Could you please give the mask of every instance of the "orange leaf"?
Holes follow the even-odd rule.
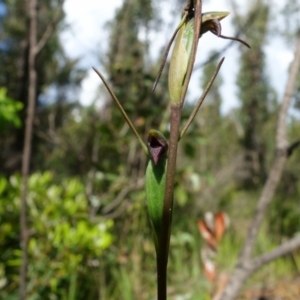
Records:
[[[219,241],[222,239],[222,238],[228,226],[229,220],[228,216],[225,213],[221,212],[217,212],[219,213],[215,214],[215,236],[218,242]]]
[[[211,230],[207,225],[205,221],[201,220],[199,220],[198,223],[198,228],[203,238],[211,247],[215,249],[216,247],[216,240],[214,234]]]

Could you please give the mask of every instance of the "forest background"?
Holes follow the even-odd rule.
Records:
[[[26,299],[150,299],[155,298],[155,254],[145,205],[144,176],[147,159],[100,82],[94,96],[95,102],[85,107],[79,101],[81,85],[90,71],[82,61],[82,57],[71,57],[64,51],[62,35],[72,26],[65,21],[63,0],[39,0],[36,12],[36,52],[30,51],[32,33],[28,5],[33,0],[6,0],[0,2],[0,269],[0,299],[16,299],[20,293],[20,270],[24,256],[20,241],[24,233],[22,226],[22,199],[26,199],[27,215],[26,225],[28,237]],[[204,275],[200,252],[205,244],[198,231],[197,222],[208,212],[226,212],[230,219],[230,226],[219,247],[215,262],[221,273],[230,275],[243,244],[258,199],[275,155],[275,133],[281,97],[276,91],[283,90],[286,82],[278,80],[282,87],[273,87],[267,70],[265,49],[272,39],[279,39],[294,50],[300,25],[300,1],[294,1],[275,11],[271,1],[256,0],[241,9],[236,1],[228,1],[228,9],[235,33],[251,45],[251,50],[213,36],[209,42],[224,46],[201,59],[202,38],[199,42],[197,72],[194,76],[189,99],[184,108],[183,119],[188,118],[198,94],[206,85],[220,58],[227,55],[232,46],[236,48],[237,54],[233,61],[238,72],[235,79],[238,105],[225,113],[221,107],[227,99],[224,77],[230,77],[232,67],[225,64],[188,133],[180,143],[175,191],[175,202],[169,268],[169,294],[172,299],[208,299],[215,286]],[[103,29],[109,36],[105,53],[99,49],[97,67],[102,70],[139,132],[146,140],[149,129],[155,128],[168,133],[168,114],[167,71],[163,75],[155,93],[151,90],[160,62],[159,55],[153,59],[149,34],[161,31],[167,22],[157,0],[124,0],[112,19]],[[300,154],[297,148],[288,159],[279,185],[261,228],[255,251],[258,255],[271,249],[300,233]],[[249,280],[245,289],[255,286],[261,288],[288,278],[292,279],[300,275],[300,252],[297,250],[263,268]],[[288,141],[292,143],[299,141],[300,125],[300,75],[293,95],[287,125]],[[33,115],[32,146],[28,160],[24,162],[27,108],[33,87],[35,111]],[[177,22],[185,2],[176,0],[169,13]],[[34,53],[36,80],[32,86],[30,56]],[[90,44],[101,44],[96,35]],[[28,184],[24,198],[23,178]],[[280,79],[288,75],[277,74]]]

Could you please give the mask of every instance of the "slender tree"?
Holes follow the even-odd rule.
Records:
[[[299,74],[300,64],[300,36],[298,32],[296,44],[296,48],[293,60],[289,71],[289,75],[278,116],[275,139],[276,143],[276,153],[266,181],[261,192],[245,241],[244,245],[237,262],[229,282],[220,300],[231,300],[236,299],[240,290],[245,282],[250,276],[264,265],[276,259],[292,252],[300,247],[300,237],[298,235],[284,242],[276,248],[269,252],[253,258],[254,247],[256,243],[260,227],[264,219],[268,207],[271,202],[280,183],[287,160],[293,152],[300,144],[299,140],[291,144],[288,143],[287,128],[287,119],[291,98],[296,88],[297,78]]]
[[[21,199],[21,212],[20,216],[21,236],[22,261],[20,269],[20,280],[19,299],[21,300],[26,299],[26,289],[28,257],[28,251],[29,233],[27,215],[27,189],[31,155],[33,129],[33,125],[37,93],[37,78],[36,61],[37,55],[44,46],[50,36],[52,31],[51,28],[47,28],[41,38],[38,40],[38,8],[36,0],[28,0],[27,3],[28,18],[29,22],[28,29],[28,60],[26,61],[28,70],[28,86],[27,109],[25,129],[25,134],[23,150],[22,165],[22,176]]]
[[[36,83],[37,77],[35,65],[36,63],[37,27],[37,0],[29,0],[27,4],[28,5],[29,27],[29,40],[28,44],[29,48],[28,59],[29,85],[28,94],[28,101],[25,133],[24,148],[22,163],[22,178],[21,201],[21,214],[20,218],[21,232],[21,239],[22,261],[20,271],[20,282],[19,299],[22,300],[26,299],[26,282],[28,258],[28,245],[29,237],[27,215],[27,189],[29,169],[30,164],[31,148],[32,133],[36,94]]]
[[[263,128],[270,118],[271,110],[274,105],[274,96],[266,75],[265,68],[265,56],[263,48],[266,41],[269,12],[269,6],[262,1],[258,1],[250,8],[249,15],[252,15],[254,10],[256,16],[251,28],[247,33],[247,40],[251,46],[251,51],[247,51],[241,47],[240,68],[237,79],[238,91],[238,98],[241,104],[240,116],[240,120],[244,130],[244,135],[241,142],[245,150],[245,164],[249,174],[245,180],[246,183],[252,185],[263,183],[266,177],[265,154],[266,142],[266,138],[263,134]]]
[[[64,14],[62,8],[63,0],[47,0],[39,1],[37,9],[37,37],[36,60],[35,67],[38,75],[36,82],[36,105],[40,108],[35,116],[35,128],[44,133],[48,130],[48,125],[49,109],[56,116],[55,120],[55,127],[61,127],[64,112],[62,106],[64,106],[66,101],[70,100],[70,88],[74,89],[80,82],[83,76],[82,70],[78,70],[76,65],[78,61],[69,59],[64,52],[59,38],[58,31],[63,30],[65,26],[63,22]],[[29,89],[29,66],[28,62],[29,52],[29,29],[28,6],[26,1],[15,0],[17,1],[3,1],[4,12],[0,16],[0,26],[5,30],[1,31],[0,64],[1,71],[0,78],[0,85],[6,87],[10,97],[24,103],[24,109],[20,115],[23,125],[25,123]],[[9,135],[0,131],[0,139],[2,146],[0,150],[0,172],[9,173],[20,170],[22,157],[23,145],[25,134],[25,125],[16,130],[12,128]],[[55,103],[51,106],[45,107],[45,103],[48,98],[45,93],[50,86],[56,90],[57,96]],[[32,162],[32,166],[45,164],[45,158],[40,159],[40,155],[36,155]],[[38,138],[35,134],[33,146],[35,150],[46,141]],[[40,100],[44,100],[42,106]]]

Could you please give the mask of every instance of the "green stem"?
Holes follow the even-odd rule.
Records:
[[[168,157],[168,161],[166,173],[166,178],[164,200],[162,220],[162,229],[157,257],[157,278],[158,300],[167,300],[167,269],[169,249],[171,230],[174,186],[176,166],[177,152],[178,142],[180,134],[180,129],[181,109],[184,102],[195,60],[200,31],[201,29],[201,18],[196,16],[201,16],[202,8],[202,0],[195,0],[194,6],[195,8],[195,29],[193,41],[193,50],[189,62],[186,75],[184,82],[179,105],[171,105],[170,128],[169,146]],[[190,0],[187,6],[191,8],[194,1]]]
[[[176,167],[177,150],[179,135],[180,124],[181,114],[181,106],[171,106],[170,130],[169,147],[168,158],[168,162],[166,174],[166,179],[164,201],[162,220],[162,230],[160,238],[159,249],[157,257],[157,271],[158,293],[158,300],[167,300],[167,268],[168,258],[170,239],[172,215],[173,203],[173,198],[174,182]]]
[[[167,298],[167,265],[165,265],[165,262],[159,254],[157,254],[157,290],[158,300],[166,300]]]

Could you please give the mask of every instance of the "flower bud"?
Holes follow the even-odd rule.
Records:
[[[190,19],[187,23],[184,23],[178,32],[172,54],[170,62],[169,75],[169,94],[171,105],[181,105],[180,101],[182,90],[183,85],[191,53],[193,43],[194,25],[194,19]]]

